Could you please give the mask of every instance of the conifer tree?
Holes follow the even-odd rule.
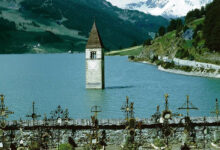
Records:
[[[214,0],[213,3],[209,4],[206,8],[206,17],[204,23],[204,27],[203,31],[204,33],[204,37],[206,41],[206,46],[213,51],[218,51],[220,52],[220,19],[217,15],[220,14],[220,1],[218,0]]]
[[[163,36],[166,32],[166,30],[164,26],[161,26],[158,31],[159,35],[159,36]]]

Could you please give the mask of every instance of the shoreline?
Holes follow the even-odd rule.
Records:
[[[182,75],[191,76],[204,77],[213,78],[220,79],[220,74],[216,73],[199,72],[191,71],[192,72],[187,72],[182,70],[172,69],[164,69],[163,67],[159,66],[157,68],[158,70],[170,73],[178,74]],[[132,62],[137,62],[145,64],[153,65],[158,66],[155,64],[151,63],[147,61],[134,61]]]
[[[194,72],[196,71],[192,72],[186,72],[181,70],[171,69],[164,69],[163,67],[159,66],[158,65],[158,70],[171,73],[184,75],[189,76],[205,77],[212,78],[216,78],[220,79],[220,74],[209,73],[199,72]]]

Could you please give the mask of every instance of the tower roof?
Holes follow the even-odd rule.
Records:
[[[104,48],[100,35],[96,26],[96,23],[94,22],[93,26],[90,33],[88,41],[86,47],[87,49],[94,48]]]

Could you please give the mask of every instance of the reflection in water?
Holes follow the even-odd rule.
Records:
[[[88,89],[90,90],[86,90],[85,98],[86,100],[85,104],[88,106],[86,106],[89,112],[87,113],[91,115],[92,115],[91,110],[92,107],[95,106],[100,106],[103,111],[104,108],[103,107],[105,104],[106,95],[105,90],[96,90]],[[101,114],[100,112],[99,117],[102,117],[102,113]]]
[[[135,86],[113,86],[109,87],[104,88],[106,89],[122,89],[133,88]]]
[[[93,90],[89,89],[91,90],[86,90],[86,96],[88,101],[91,102],[102,102],[105,98],[105,91],[103,90]]]

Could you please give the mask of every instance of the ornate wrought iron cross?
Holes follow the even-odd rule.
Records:
[[[182,107],[177,108],[180,110],[182,109],[183,110],[187,110],[187,117],[189,117],[189,110],[198,110],[198,108],[193,105],[189,100],[189,96],[187,94],[187,99],[186,103],[183,104]]]
[[[8,119],[8,115],[13,114],[15,113],[7,109],[9,108],[5,106],[4,101],[5,96],[2,94],[0,96],[1,101],[0,108],[0,124],[2,128],[5,128],[6,124],[5,121],[7,117]]]
[[[41,115],[36,114],[35,109],[35,103],[33,100],[32,107],[32,114],[28,115],[26,115],[26,117],[32,118],[33,122],[33,125],[35,125],[35,122],[37,118],[41,117]]]
[[[121,109],[124,113],[125,111],[126,117],[126,121],[130,120],[129,119],[129,118],[133,118],[134,116],[134,106],[133,108],[134,103],[132,101],[130,104],[129,99],[127,95],[126,100],[125,106],[124,104],[121,108]]]
[[[94,114],[95,119],[97,119],[97,117],[98,113],[102,111],[100,106],[94,106],[91,108],[91,112],[95,113]]]
[[[220,113],[218,102],[218,99],[216,99],[216,106],[215,111],[212,111],[211,113],[216,115],[217,121]]]

